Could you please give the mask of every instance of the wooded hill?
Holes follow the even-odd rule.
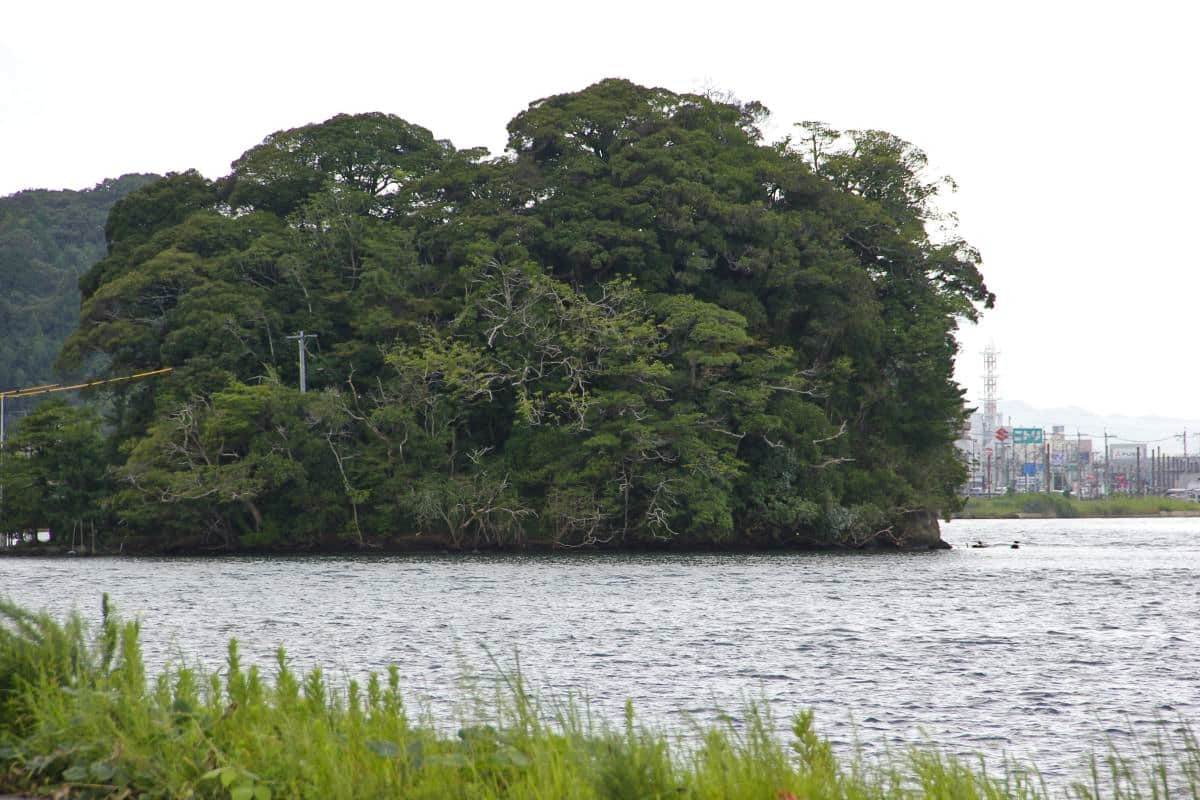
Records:
[[[49,383],[55,378],[53,365],[63,341],[78,326],[80,301],[78,278],[105,254],[104,224],[110,209],[118,199],[158,177],[133,174],[105,181],[91,189],[79,191],[30,190],[0,198],[0,342],[0,390]]]
[[[82,320],[62,354],[66,366],[100,353],[116,375],[173,365],[171,377],[120,387],[111,398],[111,434],[72,442],[109,465],[97,505],[40,500],[67,417],[91,413],[48,403],[25,425],[24,523],[58,513],[60,529],[91,513],[110,539],[148,548],[284,548],[425,544],[452,548],[591,545],[844,546],[894,542],[911,511],[951,509],[964,472],[952,444],[963,418],[962,393],[952,380],[956,324],[991,303],[972,247],[944,230],[932,202],[946,182],[927,179],[923,152],[888,133],[801,124],[790,141],[767,144],[760,133],[764,107],[611,81],[534,102],[510,122],[507,154],[457,148],[421,127],[385,113],[345,116],[268,136],[215,181],[187,171],[150,184],[116,204],[106,226],[107,254],[82,278]],[[309,346],[307,395],[298,391],[297,343],[285,337],[301,330],[319,335]]]

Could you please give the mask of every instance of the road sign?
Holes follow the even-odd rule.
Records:
[[[1034,476],[1038,474],[1038,464],[1034,463],[1027,463],[1022,464],[1022,474],[1026,476]]]
[[[984,451],[985,455],[989,456],[989,457],[993,455],[993,448],[989,447],[988,447],[984,449]]]
[[[1017,427],[1012,430],[1014,444],[1042,444],[1044,441],[1044,433],[1042,428],[1025,428]]]
[[[999,427],[995,432],[995,439],[1000,442],[1006,441],[1010,436],[1009,431],[1004,427]]]

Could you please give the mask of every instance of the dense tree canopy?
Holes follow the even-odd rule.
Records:
[[[926,178],[924,154],[909,144],[879,131],[837,131],[809,122],[787,143],[762,141],[763,107],[608,80],[583,90],[536,101],[511,121],[506,155],[457,149],[420,127],[384,114],[348,116],[271,135],[214,182],[192,172],[171,175],[123,199],[108,218],[106,255],[83,278],[82,322],[63,350],[64,364],[102,354],[116,374],[173,365],[171,378],[121,388],[113,399],[109,515],[144,546],[296,547],[385,544],[415,539],[449,547],[679,543],[722,546],[862,544],[895,541],[912,511],[950,509],[963,470],[951,445],[963,416],[961,391],[952,380],[956,324],[990,303],[974,249],[939,230],[934,197],[943,184]],[[308,351],[308,394],[298,392],[296,330],[318,334]]]

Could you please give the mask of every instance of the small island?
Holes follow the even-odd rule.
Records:
[[[764,106],[612,80],[533,102],[510,122],[504,155],[457,147],[420,126],[382,113],[350,115],[269,135],[215,181],[189,170],[144,184],[115,203],[104,227],[105,255],[80,278],[82,312],[59,357],[59,368],[119,378],[171,367],[170,373],[93,389],[78,403],[51,399],[32,410],[6,442],[2,529],[50,528],[108,553],[387,549],[941,547],[937,519],[958,509],[965,469],[952,444],[964,420],[963,392],[953,379],[956,325],[994,302],[979,272],[980,254],[945,229],[932,203],[947,181],[928,178],[922,150],[888,133],[803,123],[782,143],[763,139]]]

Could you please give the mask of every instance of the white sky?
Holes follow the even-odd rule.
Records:
[[[961,233],[983,252],[985,277],[999,301],[980,326],[963,331],[959,378],[977,400],[983,347],[990,339],[1000,350],[1000,395],[1038,406],[1079,406],[1103,413],[1200,416],[1196,309],[1200,299],[1193,235],[1200,181],[1200,149],[1196,145],[1197,20],[1200,15],[1188,2],[934,2],[923,0],[791,2],[527,2],[374,3],[352,0],[319,3],[210,0],[204,3],[31,0],[8,2],[0,15],[0,196],[26,188],[83,188],[126,172],[163,172],[194,167],[213,178],[270,132],[347,113],[379,110],[397,114],[459,145],[502,148],[505,124],[530,101],[616,75],[682,92],[710,86],[763,102],[772,110],[777,133],[799,120],[819,119],[841,128],[882,128],[922,146],[935,168],[956,178],[961,190],[945,204],[959,214]]]

